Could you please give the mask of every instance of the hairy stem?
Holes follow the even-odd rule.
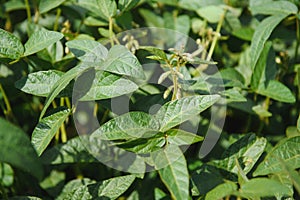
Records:
[[[6,117],[12,117],[13,115],[11,106],[8,98],[3,88],[1,82],[0,85],[0,91],[3,97],[6,108],[6,110],[4,110],[4,115],[5,113]]]
[[[32,22],[31,16],[31,12],[29,2],[28,0],[25,0],[25,4],[27,16],[28,21],[31,22]]]

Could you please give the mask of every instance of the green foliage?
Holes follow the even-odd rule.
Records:
[[[298,0],[227,0],[153,0],[149,1],[131,0],[38,0],[5,0],[1,2],[0,17],[0,199],[205,199],[209,200],[224,199],[300,199],[300,194],[300,103],[300,5]],[[136,31],[137,27],[152,27]],[[202,159],[204,150],[210,151]]]

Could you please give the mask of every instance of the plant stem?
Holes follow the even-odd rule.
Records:
[[[2,94],[6,108],[6,110],[4,110],[4,115],[5,113],[6,117],[13,117],[13,115],[10,103],[8,98],[3,88],[1,82],[0,85],[0,91]]]
[[[296,17],[296,35],[297,39],[296,44],[295,55],[295,59],[294,57],[295,61],[294,60],[295,64],[297,62],[298,52],[299,47],[300,43],[300,29],[299,31],[300,27],[299,24],[299,20],[297,16]]]
[[[209,51],[208,55],[206,59],[207,60],[209,61],[210,60],[212,56],[217,42],[219,37],[222,25],[225,18],[225,17],[227,10],[225,10],[223,14],[222,14],[217,26],[213,40],[211,45]]]
[[[25,5],[27,14],[27,18],[29,22],[32,22],[31,16],[31,12],[29,2],[28,0],[25,0]]]
[[[113,25],[113,18],[111,17],[109,17],[109,35],[110,39],[111,47],[114,46],[114,40]]]
[[[59,8],[58,7],[57,11],[54,25],[53,30],[56,31],[58,30],[59,19],[61,15],[61,9]]]

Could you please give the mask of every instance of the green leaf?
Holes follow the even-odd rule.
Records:
[[[18,59],[22,56],[24,52],[24,48],[19,38],[12,34],[2,29],[0,29],[0,39],[1,37],[0,44],[0,58]]]
[[[236,160],[237,158],[241,166],[243,166],[243,172],[246,174],[252,169],[264,151],[267,141],[265,138],[258,138],[253,134],[247,134],[236,142],[231,145],[223,154],[222,156],[223,160],[219,161],[216,161],[217,165],[222,168],[225,169],[230,172],[238,174],[238,167],[236,164]]]
[[[90,152],[89,153],[85,146],[85,142],[88,143],[90,139],[86,138],[75,137],[67,141],[67,143],[57,145],[48,150],[47,150],[43,153],[41,157],[44,164],[50,164],[54,165],[56,164],[77,163],[83,163],[96,162],[96,160]],[[95,146],[99,145],[98,148],[101,148],[101,145],[95,142],[91,143],[89,143]]]
[[[123,75],[130,76],[141,79],[144,79],[145,77],[142,66],[141,65],[138,60],[125,46],[119,45],[115,45],[109,50],[108,54],[108,58],[96,68],[98,69],[118,74]]]
[[[239,29],[235,29],[232,33],[232,35],[234,35],[236,37],[246,41],[251,41],[254,33],[254,29],[249,27],[243,27]]]
[[[272,44],[271,42],[267,42],[264,46],[263,50],[260,56],[258,61],[255,66],[253,66],[254,68],[251,80],[251,89],[252,87],[255,91],[258,87],[258,86],[266,81],[268,81],[270,80],[266,80],[266,69],[271,70],[270,68],[273,67],[271,66],[267,66],[272,63],[270,63],[271,59],[275,61],[274,57],[270,58],[268,55],[271,48]],[[272,65],[275,66],[275,63]]]
[[[94,79],[90,89],[88,91],[82,98],[80,98],[81,101],[92,100],[98,100],[111,98],[120,96],[126,94],[132,93],[138,89],[138,86],[132,81],[128,79],[124,78],[121,77],[121,76],[109,73],[110,72],[97,71]]]
[[[7,187],[13,186],[12,185],[14,181],[14,172],[12,168],[9,164],[4,163],[0,163],[0,185]]]
[[[224,12],[223,8],[219,6],[213,5],[208,6],[202,7],[196,11],[198,15],[205,19],[209,22],[212,23],[216,23],[220,20],[222,15]]]
[[[78,3],[79,5],[88,10],[92,12],[93,12],[93,14],[97,16],[107,20],[115,15],[116,15],[117,9],[117,5],[115,1],[113,0],[79,0]]]
[[[230,181],[223,183],[219,185],[207,193],[205,197],[205,200],[212,200],[221,199],[227,196],[230,196],[233,192],[237,190],[237,185],[233,182],[228,182]]]
[[[289,88],[280,82],[275,80],[272,80],[267,83],[264,83],[260,84],[257,90],[257,93],[271,98],[275,100],[287,103],[294,103],[296,100]]]
[[[65,185],[60,194],[56,198],[56,200],[62,200],[66,199],[67,195],[73,191],[74,191],[80,187],[86,185],[95,183],[95,181],[91,180],[88,178],[84,178],[82,179],[75,179],[70,181],[66,184]]]
[[[159,133],[153,137],[147,138],[140,138],[120,143],[118,146],[119,147],[128,151],[140,154],[145,154],[157,151],[158,150],[162,149],[162,148],[165,144],[166,140],[165,142],[164,134],[163,133]]]
[[[159,58],[159,60],[163,61],[167,61],[168,59],[166,53],[161,49],[150,46],[142,46],[138,48],[141,49],[148,51]]]
[[[279,196],[288,195],[288,196],[292,195],[288,187],[285,185],[277,181],[271,179],[265,178],[253,178],[255,179],[250,179],[249,181],[242,185],[239,191],[243,196],[248,198],[263,197],[273,197],[279,195]]]
[[[108,50],[100,43],[92,40],[83,40],[79,39],[77,40],[72,40],[66,43],[67,46],[74,55],[80,60],[84,62],[96,63],[100,63],[106,58],[108,54]]]
[[[41,120],[41,119],[44,115],[47,109],[50,105],[51,103],[60,92],[75,78],[84,71],[90,67],[85,66],[87,65],[82,64],[73,68],[68,71],[52,86],[51,91],[48,96],[47,98],[39,119]]]
[[[250,6],[250,10],[253,15],[261,14],[268,15],[272,15],[285,14],[289,15],[290,14],[295,14],[298,12],[298,8],[297,7],[294,3],[287,1],[272,1],[268,3],[263,3],[256,5]]]
[[[38,96],[47,97],[51,90],[51,87],[62,77],[64,73],[60,71],[54,70],[50,70],[46,71],[40,71],[32,73],[31,73],[26,77],[24,77],[16,82],[15,84],[16,88],[17,88],[26,93],[27,93]]]
[[[192,117],[199,114],[201,112],[205,110],[211,106],[219,99],[219,95],[204,95],[200,96],[196,95],[198,96],[192,96],[186,97],[166,103],[161,107],[154,117],[160,122],[160,132],[164,132],[188,120]]]
[[[165,149],[162,151],[155,152],[151,155],[154,162],[155,167],[158,171],[161,179],[168,189],[174,199],[189,199],[189,175],[185,158],[181,151],[177,146],[173,145],[167,145]]]
[[[169,200],[171,199],[170,196],[168,196],[165,192],[158,188],[155,188],[154,191],[154,199],[157,200],[163,200],[161,199],[165,200]]]
[[[153,136],[158,132],[159,126],[158,122],[152,119],[151,115],[143,112],[130,112],[113,119],[100,126],[96,131],[92,133],[92,137],[96,137],[100,139],[107,140],[111,140],[130,139]]]
[[[286,165],[290,167],[291,169],[295,169],[300,168],[300,150],[299,146],[300,142],[300,136],[295,137],[289,138],[281,142],[274,147],[271,152],[269,152],[265,159],[257,168],[253,174],[254,176],[265,175],[273,173],[275,173],[283,171],[283,168],[280,162],[280,160],[281,160],[286,163]]]
[[[264,45],[267,40],[275,28],[284,18],[288,16],[288,14],[276,14],[278,15],[271,16],[266,18],[260,23],[256,29],[251,42],[250,53],[252,59],[251,61],[251,65],[252,69],[255,67],[262,51],[263,51]]]
[[[226,99],[227,103],[236,102],[246,102],[247,100],[240,92],[237,88],[230,88],[232,89],[228,89],[224,91],[223,90],[221,94],[226,96],[227,97]]]
[[[66,1],[67,0],[50,0],[52,1],[46,0],[40,0],[39,6],[39,10],[41,14],[45,13],[52,9],[57,7]]]
[[[28,172],[37,178],[41,179],[43,175],[43,169],[40,161],[26,134],[21,129],[1,118],[0,119],[0,144],[1,148],[0,155],[0,162],[4,162],[8,163],[13,166]]]
[[[118,6],[119,8],[122,12],[127,11],[128,11],[134,7],[140,2],[136,0],[121,0],[119,1],[118,2]]]
[[[147,9],[144,9],[142,8],[138,10],[140,14],[144,19],[146,21],[146,25],[149,27],[153,27],[164,28],[164,21],[162,17],[154,13],[154,12]]]
[[[28,56],[35,53],[40,51],[55,43],[61,39],[62,39],[64,35],[61,33],[55,31],[51,31],[44,29],[40,29],[39,31],[35,32],[30,36],[28,40],[25,44],[24,46],[25,48],[24,56]]]
[[[272,116],[272,112],[271,114],[267,109],[266,111],[266,108],[261,105],[255,105],[257,106],[253,106],[252,109],[255,113],[261,117],[270,117]]]
[[[66,200],[71,199],[69,200],[90,199],[115,199],[125,192],[133,182],[135,180],[135,176],[133,175],[127,175],[125,176],[121,176],[102,181],[94,184],[84,185],[72,192],[67,195]]]
[[[64,186],[64,182],[66,177],[66,174],[63,172],[58,171],[54,170],[53,170],[49,173],[51,174],[47,177],[41,182],[40,183],[41,188],[45,190],[49,194],[53,197],[56,197],[59,193],[63,187]]]
[[[32,138],[31,141],[36,150],[38,155],[40,156],[49,144],[56,133],[61,126],[69,115],[70,114],[70,110],[65,108],[66,109],[58,108],[56,112],[54,111],[53,110],[54,113],[42,119],[35,128],[32,134]]]
[[[171,129],[167,131],[166,130],[165,134],[164,134],[167,139],[168,143],[179,146],[184,145],[190,145],[195,143],[198,142],[202,141],[204,138],[193,133],[178,129]]]
[[[286,163],[281,160],[280,161],[280,162],[284,170],[284,174],[287,174],[287,177],[286,177],[288,181],[292,182],[292,183],[297,191],[298,191],[299,194],[300,192],[300,177],[299,173],[295,170],[291,169]],[[291,185],[291,192],[293,192],[293,188]]]

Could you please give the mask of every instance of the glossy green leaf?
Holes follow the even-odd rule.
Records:
[[[130,139],[153,136],[158,132],[159,126],[158,122],[152,119],[151,115],[143,112],[130,112],[113,119],[100,126],[96,131],[92,133],[92,136],[100,139],[107,140],[111,140]]]
[[[282,1],[272,1],[268,3],[262,3],[257,5],[251,6],[250,5],[250,10],[253,15],[261,14],[268,15],[288,14],[295,14],[299,11],[298,10],[297,6],[293,3],[288,1],[284,1],[280,0]]]
[[[95,183],[95,181],[91,180],[88,178],[84,178],[82,179],[76,179],[72,180],[65,184],[61,192],[57,197],[56,200],[62,200],[66,199],[67,196],[74,191],[80,187],[86,185]]]
[[[162,149],[162,148],[166,143],[166,141],[163,133],[159,133],[153,137],[147,138],[149,137],[144,137],[120,143],[118,146],[119,147],[128,151],[140,154],[145,154],[157,151],[158,150]]]
[[[70,114],[70,110],[69,109],[65,109],[59,108],[57,111],[52,114],[51,115],[44,118],[38,123],[33,132],[32,135],[31,141],[39,156],[40,156],[49,144],[56,133],[69,115]]]
[[[231,182],[226,182],[219,185],[207,193],[205,197],[205,200],[212,200],[221,199],[227,196],[230,196],[233,192],[237,190],[237,185],[235,183]]]
[[[2,118],[0,118],[0,133],[0,144],[1,148],[0,155],[0,162],[4,162],[8,163],[14,167],[16,167],[28,172],[39,179],[41,179],[43,175],[43,169],[40,161],[26,134],[19,128],[12,124]]]
[[[24,46],[25,48],[24,56],[28,56],[42,50],[62,39],[64,35],[61,33],[55,31],[51,31],[44,29],[40,29],[39,31],[35,32],[30,36],[28,40],[25,44]]]
[[[42,111],[40,115],[40,120],[44,115],[47,109],[58,94],[74,79],[84,71],[89,68],[85,65],[81,64],[83,65],[79,65],[73,68],[68,71],[52,86],[51,91],[47,97],[45,104]]]
[[[142,66],[141,65],[138,60],[125,46],[119,45],[115,45],[110,49],[108,53],[108,57],[104,62],[100,64],[97,68],[98,69],[118,74],[130,76],[141,79],[144,79],[145,77]]]
[[[165,132],[165,136],[167,140],[167,142],[171,144],[180,146],[181,145],[190,145],[195,143],[198,142],[202,141],[204,138],[200,136],[193,133],[178,129],[171,129]]]
[[[286,139],[274,147],[271,152],[269,152],[265,159],[257,168],[253,174],[254,176],[265,175],[269,174],[283,171],[283,168],[280,162],[280,160],[281,160],[286,163],[286,165],[290,167],[292,169],[296,169],[300,167],[300,150],[299,146],[300,142],[300,137],[298,136],[299,137],[294,137]]]
[[[110,72],[97,71],[94,79],[90,89],[88,91],[82,98],[80,98],[81,101],[90,100],[98,100],[111,98],[131,93],[137,90],[138,86],[132,81],[128,79],[124,78],[121,77],[121,76],[109,73]]]
[[[163,151],[155,152],[151,155],[156,169],[159,169],[158,172],[162,181],[166,186],[174,199],[188,199],[189,195],[189,175],[185,158],[181,151],[177,146],[171,145],[167,145]]]
[[[257,63],[261,53],[263,50],[265,43],[275,28],[284,18],[288,16],[288,14],[276,14],[278,15],[271,16],[266,18],[260,23],[256,29],[251,42],[250,52],[251,58],[251,64],[252,70]]]
[[[14,172],[12,168],[9,164],[5,163],[2,163],[1,161],[0,166],[0,185],[7,187],[13,186],[12,185],[14,181]]]
[[[1,37],[0,44],[0,58],[18,59],[22,56],[24,52],[24,48],[19,38],[12,34],[2,29],[0,29],[0,39]]]
[[[222,156],[223,160],[217,162],[220,167],[227,170],[228,171],[234,173],[238,173],[238,167],[236,164],[236,160],[237,158],[241,166],[243,166],[242,171],[247,174],[254,166],[264,151],[266,146],[267,140],[264,138],[258,138],[253,134],[247,134],[236,142],[231,145],[223,154]]]
[[[161,49],[150,46],[142,46],[138,48],[141,49],[148,51],[152,54],[159,58],[159,60],[164,61],[168,60],[166,53]]]
[[[134,7],[140,2],[136,0],[121,0],[119,1],[118,2],[118,7],[122,12],[127,11],[128,11]]]
[[[160,122],[160,131],[164,132],[178,125],[196,115],[205,110],[211,106],[219,99],[219,95],[205,95],[201,96],[199,95],[195,96],[186,97],[166,103],[161,107],[154,117]]]
[[[84,185],[67,195],[66,200],[71,199],[69,200],[90,199],[115,199],[125,192],[133,182],[135,180],[135,176],[133,175],[128,175],[124,176],[121,176],[98,182],[94,184]]]
[[[100,63],[106,58],[108,54],[108,50],[100,43],[96,41],[90,40],[72,40],[66,43],[67,46],[74,55],[80,60],[84,62],[96,63]]]
[[[242,185],[239,191],[242,195],[249,198],[266,197],[273,197],[277,195],[279,196],[286,195],[291,195],[289,188],[285,185],[277,181],[271,179],[265,178],[253,178],[255,179],[250,179],[249,181]]]
[[[251,86],[255,91],[258,87],[258,86],[266,81],[270,81],[268,80],[266,80],[266,69],[271,70],[270,68],[273,66],[268,66],[267,65],[271,63],[269,62],[268,61],[268,55],[271,48],[272,44],[271,42],[267,42],[264,46],[263,50],[260,56],[258,61],[255,66],[253,66],[254,68],[251,80]],[[275,60],[273,56],[272,58],[269,59]],[[275,62],[274,65],[273,65],[275,68]]]
[[[205,19],[209,22],[212,23],[216,23],[220,20],[222,15],[224,12],[223,8],[219,6],[211,5],[209,6],[202,7],[196,11],[198,15]]]
[[[26,77],[24,77],[16,82],[15,84],[16,88],[20,89],[22,91],[33,95],[45,97],[50,93],[51,89],[52,86],[62,77],[64,73],[60,71],[53,70],[50,70],[46,71],[40,71],[32,73],[31,73]]]
[[[45,13],[52,9],[57,7],[66,1],[67,0],[50,0],[52,1],[46,0],[40,0],[39,6],[39,10],[41,14]]]
[[[294,103],[296,100],[289,88],[280,82],[275,80],[272,80],[267,83],[264,83],[260,84],[257,90],[257,93],[271,98],[275,100],[287,103]]]

